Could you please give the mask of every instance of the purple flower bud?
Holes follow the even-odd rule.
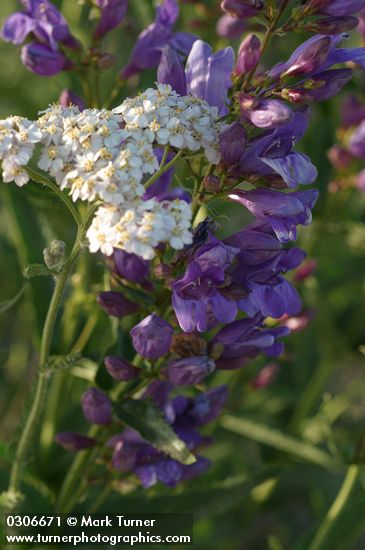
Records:
[[[269,99],[260,100],[252,109],[241,109],[242,114],[254,125],[260,128],[268,128],[266,129],[274,128],[289,121],[291,117],[292,113],[291,109],[282,101]]]
[[[90,388],[81,396],[81,404],[84,415],[87,421],[93,424],[104,425],[110,424],[112,417],[112,404],[108,397],[103,392],[96,388]]]
[[[266,387],[272,384],[275,380],[278,374],[280,368],[278,364],[274,363],[270,363],[265,366],[253,380],[252,379],[251,386],[255,389],[261,389]]]
[[[90,448],[96,445],[96,440],[85,435],[79,434],[72,432],[61,432],[55,435],[55,442],[69,451],[78,451]]]
[[[115,272],[121,277],[126,279],[129,281],[137,283],[143,283],[148,278],[149,272],[149,262],[132,253],[128,253],[121,249],[114,249],[113,255],[114,267]]]
[[[312,77],[313,82],[320,84],[318,87],[306,90],[307,95],[314,101],[324,101],[336,95],[349,81],[353,75],[353,71],[350,69],[333,69],[318,73]]]
[[[135,379],[139,377],[141,373],[141,370],[135,367],[125,360],[115,356],[107,356],[104,361],[105,366],[107,370],[111,377],[118,381],[123,381],[123,382]]]
[[[128,5],[128,0],[96,0],[96,4],[100,7],[101,11],[101,16],[94,34],[95,38],[101,38],[108,32],[115,28],[122,20],[125,17]]]
[[[219,143],[220,151],[223,161],[229,164],[233,164],[239,161],[243,153],[247,143],[247,133],[243,126],[238,122],[231,123],[231,125],[224,129],[220,136]]]
[[[220,5],[222,10],[229,15],[236,18],[241,19],[246,19],[257,15],[258,11],[263,7],[261,2],[238,0],[222,0]]]
[[[331,35],[335,35],[343,33],[353,29],[359,25],[359,21],[356,17],[350,16],[344,16],[342,17],[330,17],[317,20],[312,23],[306,25],[305,28],[307,31],[316,33],[320,34]]]
[[[163,49],[160,62],[157,71],[157,79],[159,83],[166,84],[170,84],[173,89],[179,94],[183,96],[187,94],[187,85],[186,81],[185,70],[180,57],[174,48],[168,45]]]
[[[235,71],[236,75],[241,75],[246,73],[256,67],[260,59],[261,51],[261,45],[260,40],[253,34],[249,34],[243,41],[239,49]]]
[[[129,315],[138,311],[139,306],[129,301],[122,293],[113,291],[106,291],[99,294],[97,301],[101,307],[105,310],[108,315],[114,316],[120,318],[124,316]]]
[[[172,342],[173,329],[170,324],[155,314],[153,312],[152,314],[143,319],[140,323],[133,327],[130,333],[132,338],[133,346],[139,354],[148,359],[155,360],[162,356],[167,354],[171,346]]]
[[[365,157],[365,121],[363,121],[358,127],[351,137],[349,141],[348,148],[351,154],[357,158],[364,159]]]
[[[213,193],[218,193],[220,189],[221,185],[221,182],[219,177],[211,174],[204,177],[203,180],[204,189],[208,192]]]
[[[315,0],[310,3],[318,8],[317,12],[333,16],[344,16],[355,13],[359,11],[365,7],[365,0]]]
[[[23,64],[31,71],[41,76],[51,76],[55,75],[71,66],[69,61],[61,52],[54,50],[49,45],[33,42],[32,42],[22,47],[21,52],[21,59]]]
[[[213,360],[205,356],[197,356],[193,357],[188,357],[172,361],[166,367],[165,372],[169,381],[176,386],[187,386],[201,383],[207,376],[215,370],[215,365]]]
[[[228,396],[228,389],[226,385],[221,385],[205,393],[200,394],[195,400],[193,407],[190,414],[198,425],[204,425],[217,417],[224,405]]]
[[[218,20],[216,29],[218,35],[227,38],[235,38],[241,36],[244,31],[246,30],[247,26],[246,21],[235,18],[227,14],[225,14]]]
[[[61,94],[59,98],[59,102],[62,107],[66,108],[72,105],[73,105],[78,107],[80,111],[83,111],[86,107],[86,105],[82,99],[76,94],[70,90],[68,89],[64,89]]]

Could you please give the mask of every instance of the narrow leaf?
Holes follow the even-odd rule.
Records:
[[[304,441],[297,439],[285,434],[274,428],[245,418],[238,418],[227,415],[221,418],[221,425],[226,429],[244,436],[259,443],[273,447],[277,449],[288,453],[312,463],[319,465],[329,470],[339,470],[342,466],[326,452]]]
[[[151,402],[147,400],[129,400],[124,403],[116,405],[115,410],[116,414],[126,425],[139,433],[142,438],[149,442],[153,446],[167,454],[172,458],[184,464],[191,464],[196,461],[195,456],[191,454],[186,445],[176,434],[163,417],[161,411]]]

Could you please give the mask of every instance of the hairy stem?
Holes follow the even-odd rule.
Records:
[[[62,269],[56,277],[56,282],[46,317],[42,333],[38,372],[35,393],[31,408],[22,432],[19,441],[11,471],[9,485],[9,491],[14,493],[18,492],[21,480],[23,467],[25,462],[36,425],[42,413],[45,401],[44,396],[47,387],[48,377],[45,368],[49,358],[52,340],[54,332],[57,315],[61,304],[64,290],[75,261],[80,252],[85,234],[91,218],[95,209],[93,205],[89,210],[83,223],[78,224],[78,230],[73,248]]]

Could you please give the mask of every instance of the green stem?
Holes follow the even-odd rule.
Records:
[[[13,492],[17,492],[19,488],[23,467],[36,424],[42,413],[44,402],[44,394],[46,390],[48,380],[47,373],[43,370],[48,360],[57,315],[61,302],[64,289],[69,275],[76,259],[80,251],[83,234],[83,230],[79,228],[74,246],[70,255],[66,261],[62,270],[57,277],[56,283],[43,328],[40,353],[38,375],[34,399],[28,416],[19,441],[10,475],[9,491]]]
[[[321,550],[327,548],[326,543],[328,536],[331,532],[338,518],[345,507],[354,488],[358,480],[360,473],[360,466],[356,464],[349,465],[349,467],[342,485],[337,495],[324,520],[320,526],[308,550]]]
[[[266,32],[262,45],[260,58],[257,63],[253,68],[247,75],[245,81],[244,88],[247,89],[251,81],[255,74],[263,55],[266,51],[270,43],[277,25],[290,0],[283,0],[282,4],[278,9]]]
[[[152,185],[158,178],[175,165],[178,160],[179,160],[183,153],[183,150],[180,150],[171,161],[166,164],[163,164],[162,161],[158,170],[154,175],[149,178],[145,184],[146,189]],[[165,154],[166,152],[166,156],[167,158],[166,147],[165,149],[164,156],[162,160],[164,160]]]

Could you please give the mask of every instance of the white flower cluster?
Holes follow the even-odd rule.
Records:
[[[2,162],[3,173],[2,174],[3,180],[7,183],[13,181],[20,187],[29,182],[29,177],[24,168],[28,163],[34,153],[35,144],[40,142],[42,138],[42,134],[37,124],[30,121],[22,117],[14,116],[0,121],[0,159]]]
[[[137,201],[133,203],[126,204],[121,207],[108,205],[99,208],[87,233],[91,252],[95,252],[100,249],[106,255],[112,254],[114,248],[122,248],[128,252],[133,253],[147,260],[153,259],[155,253],[155,249],[160,243],[168,242],[173,249],[181,249],[192,242],[192,235],[190,230],[191,222],[191,209],[189,204],[180,200],[158,202],[155,198],[147,201]]]
[[[211,163],[219,163],[219,136],[222,126],[218,119],[218,110],[200,99],[189,96],[180,96],[167,85],[158,84],[156,89],[149,89],[132,99],[128,98],[117,108],[111,111],[94,109],[81,111],[76,107],[63,108],[57,104],[42,112],[35,123],[17,116],[0,121],[0,158],[2,162],[4,182],[14,181],[19,186],[25,185],[29,178],[24,168],[33,156],[36,143],[42,144],[37,166],[53,177],[61,189],[68,189],[74,201],[79,199],[88,201],[101,200],[104,204],[98,210],[88,233],[91,251],[100,250],[106,254],[112,254],[112,248],[117,246],[146,258],[152,258],[154,249],[160,242],[169,242],[172,247],[178,249],[191,242],[190,225],[191,217],[190,208],[185,202],[177,200],[171,202],[143,201],[145,176],[154,175],[160,166],[154,151],[155,146],[169,146],[176,150],[202,151]]]

